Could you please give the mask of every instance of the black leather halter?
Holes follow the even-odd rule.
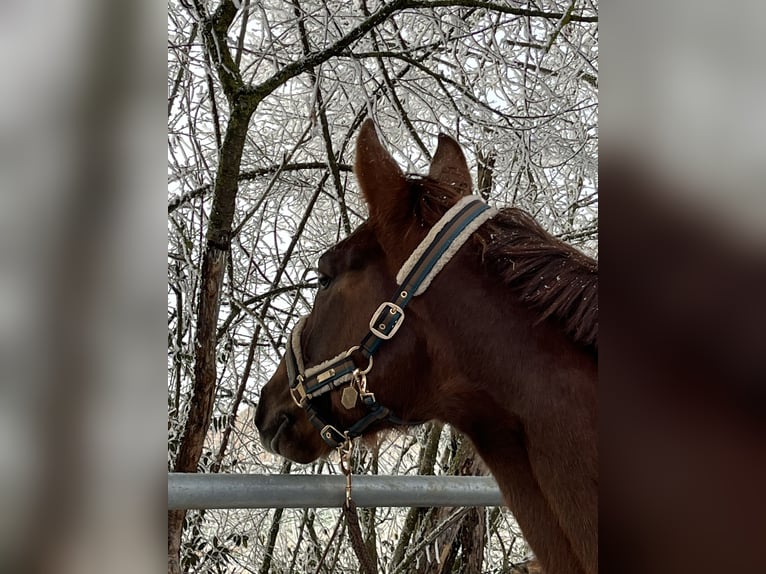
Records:
[[[432,280],[476,229],[497,212],[475,196],[466,196],[447,211],[405,263],[397,276],[398,288],[394,296],[380,305],[370,320],[368,332],[359,344],[337,356],[305,370],[303,363],[301,348],[301,335],[306,317],[302,318],[291,334],[285,357],[291,396],[298,406],[305,410],[311,422],[319,431],[324,441],[334,449],[345,442],[361,435],[375,422],[386,419],[396,425],[420,424],[420,422],[407,422],[397,417],[386,407],[380,404],[367,388],[366,377],[373,367],[373,356],[383,342],[392,338],[403,324],[404,310],[411,299],[425,291]],[[368,413],[343,432],[320,415],[313,401],[316,397],[347,384],[355,404],[358,395]],[[364,356],[369,363],[362,369],[358,367],[353,356],[357,352]]]

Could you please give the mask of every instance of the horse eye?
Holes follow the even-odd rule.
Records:
[[[319,273],[317,278],[319,283],[320,289],[326,289],[331,284],[332,280],[329,276]]]

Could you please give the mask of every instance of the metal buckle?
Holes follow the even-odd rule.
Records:
[[[372,317],[369,324],[370,331],[379,338],[386,340],[391,339],[397,332],[404,320],[404,312],[402,308],[394,303],[389,301],[388,301],[381,304],[375,312]],[[390,333],[385,333],[380,330],[378,325],[374,324],[379,315],[387,308],[389,309],[391,314],[398,313],[400,314],[400,319],[392,326]]]
[[[348,437],[342,433],[335,427],[333,425],[327,424],[322,429],[320,433],[326,443],[329,439],[330,440],[334,441],[337,445],[344,444],[340,441],[345,441]],[[336,440],[336,437],[340,437],[341,440]],[[334,430],[335,436],[333,433]]]
[[[298,407],[304,408],[303,401],[306,399],[307,395],[304,383],[303,375],[299,375],[296,379],[297,382],[295,386],[290,387],[289,391],[292,398]],[[298,395],[296,398],[296,392],[297,391]]]

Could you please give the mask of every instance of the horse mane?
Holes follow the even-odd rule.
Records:
[[[521,300],[540,313],[538,323],[550,318],[558,321],[571,339],[597,353],[598,341],[598,265],[596,261],[548,233],[525,211],[512,207],[502,209],[476,232],[474,239],[481,249],[482,259]],[[431,227],[461,197],[461,191],[425,176],[408,176],[413,210],[423,224]]]

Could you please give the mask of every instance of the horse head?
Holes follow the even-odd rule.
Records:
[[[266,448],[294,461],[306,463],[330,452],[335,443],[320,433],[327,424],[342,433],[370,414],[370,396],[374,397],[374,404],[384,408],[364,429],[365,436],[399,424],[428,420],[436,415],[429,407],[437,390],[430,350],[416,306],[410,307],[395,336],[385,342],[385,350],[368,357],[359,346],[371,329],[378,309],[398,290],[397,274],[405,261],[427,234],[427,218],[471,193],[471,180],[465,158],[457,143],[446,135],[441,135],[427,178],[432,189],[441,189],[441,194],[422,194],[417,178],[407,177],[378,139],[373,122],[368,120],[362,125],[356,148],[355,173],[369,212],[369,218],[351,234],[323,254],[318,261],[318,289],[312,310],[293,333],[287,347],[293,345],[302,370],[308,371],[332,358],[347,357],[347,364],[363,373],[365,388],[359,387],[361,374],[310,398],[311,409],[301,405],[302,396],[291,387],[289,352],[263,389],[256,413],[256,424]]]

